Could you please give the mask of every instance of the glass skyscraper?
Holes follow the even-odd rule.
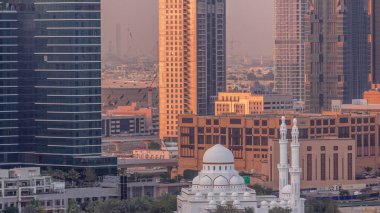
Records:
[[[1,5],[1,29],[11,28],[7,30],[0,30],[1,53],[12,53],[3,55],[0,66],[2,76],[0,87],[2,97],[0,113],[2,125],[1,153],[0,166],[12,164],[19,165],[47,166],[69,168],[83,168],[90,167],[103,172],[116,171],[116,159],[101,157],[101,41],[100,18],[100,0],[73,0],[67,1],[45,0],[9,0]]]

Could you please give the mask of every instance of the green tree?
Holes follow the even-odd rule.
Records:
[[[364,170],[368,173],[369,173],[374,169],[371,167],[365,167]]]
[[[61,170],[54,170],[53,174],[52,175],[53,178],[57,180],[65,180],[66,176],[66,173]]]
[[[197,176],[198,175],[198,171],[196,170],[191,170],[187,169],[189,170],[185,170],[183,174],[185,175],[183,175],[186,180],[191,180]]]
[[[152,213],[156,213],[171,212],[176,211],[177,207],[177,200],[176,196],[169,194],[168,194],[163,197],[154,201],[152,204],[152,206],[149,212]]]
[[[230,205],[225,206],[221,206],[219,205],[216,210],[212,211],[212,213],[254,213],[254,209],[252,208],[247,208],[243,210],[236,209],[234,206]]]
[[[264,187],[258,184],[253,184],[255,185],[250,185],[249,187],[255,190],[257,195],[271,195],[273,192],[274,191],[270,188]]]
[[[349,196],[350,194],[348,190],[341,190],[339,194],[341,195],[339,196]]]
[[[75,181],[77,181],[80,177],[80,173],[73,169],[71,169],[67,174],[66,178],[67,176],[67,180],[68,178],[71,182],[71,186],[73,186]]]
[[[336,203],[332,200],[325,200],[308,199],[305,203],[305,213],[339,213],[338,207],[337,207]]]
[[[40,205],[38,201],[34,200],[32,201],[25,206],[22,211],[24,213],[43,213],[45,212],[43,208]]]
[[[95,173],[94,169],[90,168],[86,168],[83,174],[84,177],[86,182],[89,183],[93,183],[97,181],[97,177]]]
[[[153,150],[160,150],[161,148],[161,144],[160,144],[156,142],[152,142],[148,145],[148,149]]]
[[[276,207],[271,209],[270,208],[269,213],[291,213],[291,210],[289,209],[287,209],[279,207]]]
[[[4,213],[18,213],[18,211],[19,213],[18,208],[14,207],[8,207],[4,209],[3,212]]]
[[[67,213],[80,213],[81,211],[76,201],[72,199],[69,199],[67,211]]]

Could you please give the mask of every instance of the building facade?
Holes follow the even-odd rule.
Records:
[[[341,100],[345,103],[350,103],[352,99],[361,99],[364,91],[368,90],[370,85],[368,81],[370,58],[370,49],[368,41],[369,21],[365,1],[347,0],[328,1],[320,0],[310,0],[308,3],[308,12],[306,24],[305,63],[306,110],[312,112],[331,111],[331,100]]]
[[[304,71],[305,63],[304,59],[305,53],[305,19],[307,8],[306,0],[277,0],[274,2],[275,6],[275,36],[274,47],[275,87],[275,91],[281,93],[291,94],[294,100],[299,101],[304,101],[305,97],[304,80]]]
[[[332,137],[330,138],[303,140],[299,140],[300,146],[300,168],[302,169],[301,180],[301,187],[306,189],[330,187],[338,185],[341,186],[355,183],[356,167],[355,169],[356,160],[355,155],[356,151],[355,140],[351,139],[340,139]],[[280,151],[280,147],[277,140],[269,140],[268,144],[269,148],[268,161],[269,162],[268,185],[274,188],[278,188],[279,178],[277,171],[277,163],[281,161],[279,155]],[[290,150],[291,148],[288,144],[287,149]]]
[[[265,112],[271,112],[285,110],[293,110],[293,99],[291,95],[277,94],[261,94],[241,93],[227,92],[223,92],[218,94],[218,98],[215,102],[215,115],[219,115],[227,113],[234,113],[243,115],[250,114],[261,114]]]
[[[1,56],[0,69],[4,71],[4,76],[0,79],[3,98],[0,105],[2,140],[0,163],[4,166],[32,165],[66,168],[76,167],[80,169],[90,166],[100,171],[107,172],[116,171],[116,158],[101,158],[101,97],[100,93],[101,69],[100,0],[80,1],[66,3],[51,1],[28,0],[16,1],[11,0],[1,4],[1,48],[10,54]]]
[[[169,141],[176,141],[177,135],[177,124],[178,114],[195,114],[206,115],[214,113],[214,100],[219,92],[226,91],[226,5],[225,0],[210,1],[204,0],[177,0],[173,1],[159,0],[159,109],[160,131],[160,138]]]
[[[280,136],[280,115],[261,114],[252,116],[232,115],[227,115],[208,117],[204,116],[186,115],[181,116],[179,122],[179,174],[181,174],[186,170],[199,170],[201,167],[201,159],[205,151],[214,144],[220,144],[226,146],[234,153],[237,170],[243,171],[261,176],[263,181],[267,182],[271,180],[270,168],[274,168],[278,162],[272,161],[269,154],[274,152],[269,144],[273,141],[279,140]],[[354,158],[352,171],[358,173],[362,172],[366,166],[374,168],[378,168],[380,164],[379,139],[380,117],[376,114],[296,114],[288,115],[288,117],[297,117],[298,121],[299,135],[299,140],[302,141],[301,146],[301,155],[303,159],[305,154],[303,150],[314,141],[317,147],[312,148],[316,154],[320,149],[321,144],[331,142],[328,148],[331,152],[335,153],[334,146],[338,146],[339,153],[352,153]],[[340,175],[338,181],[332,179],[335,183],[344,182],[350,182],[346,175]],[[346,174],[348,163],[338,165],[339,169],[343,169]],[[301,182],[306,188],[308,182],[302,179]],[[313,174],[313,180],[318,181],[318,175]],[[338,158],[348,159],[348,157],[343,155]],[[350,152],[347,146],[354,146]],[[286,120],[287,125],[291,124],[291,120]],[[304,168],[304,162],[301,162],[302,168]],[[353,139],[354,144],[350,144]]]

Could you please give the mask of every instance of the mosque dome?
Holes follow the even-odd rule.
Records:
[[[221,203],[222,206],[226,206],[227,205],[227,201],[226,200],[222,200]]]
[[[200,179],[199,175],[198,177],[197,175],[192,181],[192,185],[199,185]]]
[[[203,159],[203,163],[212,164],[234,164],[234,157],[231,151],[223,146],[223,145],[218,144],[208,149],[204,154]]]
[[[206,176],[205,176],[203,177],[202,177],[199,183],[199,185],[206,186],[212,186],[212,181],[210,177]]]
[[[227,186],[229,185],[228,181],[225,177],[221,176],[217,177],[214,181],[214,185],[217,186]]]
[[[279,205],[281,205],[279,206],[283,208],[287,206],[287,202],[283,200],[282,200]]]
[[[271,208],[272,207],[276,207],[277,206],[277,202],[274,200],[273,199],[270,203]]]
[[[236,176],[233,176],[230,180],[230,184],[233,185],[240,185],[245,184],[245,182],[243,178],[239,176],[240,177]]]
[[[264,201],[261,202],[261,206],[268,206],[268,202],[264,200]]]
[[[239,200],[235,200],[234,202],[233,200],[233,206],[238,207],[240,206],[240,201]]]

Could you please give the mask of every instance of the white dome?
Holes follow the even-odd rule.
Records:
[[[200,179],[199,175],[198,177],[197,175],[192,181],[192,185],[199,185]]]
[[[214,198],[214,193],[213,192],[209,192],[207,195],[208,198]]]
[[[220,197],[226,197],[226,193],[225,192],[221,192],[220,195]]]
[[[268,202],[264,200],[264,201],[261,202],[261,206],[268,206]]]
[[[287,206],[287,202],[283,200],[280,202],[280,207],[282,207],[282,208]]]
[[[217,204],[215,200],[211,200],[209,203],[210,206],[216,206]]]
[[[214,185],[217,186],[227,186],[229,185],[228,181],[225,177],[221,176],[217,177],[214,181]]]
[[[230,184],[233,185],[240,185],[245,184],[245,182],[243,178],[239,176],[240,177],[236,176],[233,176],[230,180]]]
[[[277,206],[277,202],[274,200],[273,199],[270,203],[270,206],[275,207]]]
[[[211,186],[212,185],[212,181],[210,177],[206,176],[202,177],[199,183],[199,185],[206,186]]]
[[[235,207],[240,205],[240,201],[239,200],[235,200],[234,202],[233,200],[233,206],[235,206]]]
[[[286,185],[281,191],[282,194],[291,194],[292,193],[292,189],[291,185]]]
[[[226,206],[227,205],[227,201],[226,200],[222,200],[221,203],[222,206]]]
[[[217,144],[207,150],[204,154],[203,159],[203,163],[214,164],[214,163],[219,164],[234,164],[234,157],[231,151],[223,146],[219,144]]]

